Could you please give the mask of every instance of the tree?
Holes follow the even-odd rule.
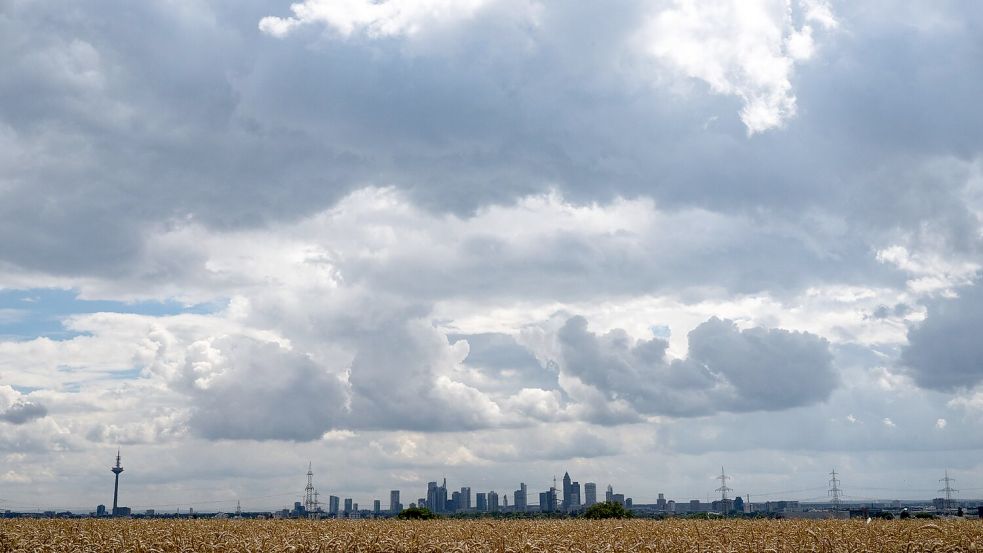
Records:
[[[621,518],[631,518],[635,515],[619,503],[615,502],[601,502],[593,505],[586,509],[582,516],[583,518],[594,519]]]
[[[426,508],[411,507],[403,510],[397,515],[397,519],[404,520],[425,520],[438,519],[437,515]]]

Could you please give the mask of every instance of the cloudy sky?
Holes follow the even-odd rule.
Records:
[[[398,487],[406,503],[425,494],[426,481],[447,477],[450,486],[511,492],[522,480],[537,492],[564,471],[650,503],[660,491],[677,500],[706,499],[723,464],[734,489],[755,499],[826,497],[827,472],[836,467],[849,498],[933,498],[947,466],[965,497],[983,497],[983,114],[983,11],[977,1],[627,0],[614,3],[535,0],[85,0],[73,2],[0,1],[0,508],[92,508],[111,501],[111,462],[118,446],[124,455],[121,503],[135,507],[279,508],[301,495],[310,459],[319,490],[368,504]]]

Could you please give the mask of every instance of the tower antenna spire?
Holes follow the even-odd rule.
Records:
[[[118,448],[115,466],[111,467],[111,472],[113,472],[115,476],[114,491],[112,511],[111,514],[115,517],[118,513],[118,492],[119,476],[124,470],[121,464],[120,450]]]
[[[832,498],[831,501],[834,509],[839,508],[841,503],[840,496],[842,489],[839,487],[840,481],[837,477],[837,474],[834,468],[830,474],[831,478],[829,481],[829,488],[828,495]]]

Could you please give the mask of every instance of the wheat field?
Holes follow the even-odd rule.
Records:
[[[613,521],[562,520],[520,521],[404,521],[382,520],[344,521],[264,520],[60,520],[0,519],[0,553],[13,552],[336,552],[631,552],[880,552],[983,551],[983,524],[979,521],[881,521],[721,520],[635,520]]]

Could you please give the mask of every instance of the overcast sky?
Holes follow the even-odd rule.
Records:
[[[723,464],[737,493],[757,499],[825,499],[828,474],[835,466],[847,498],[933,498],[947,467],[963,497],[983,497],[983,108],[983,6],[975,1],[649,0],[566,2],[539,0],[97,0],[64,2],[0,1],[0,509],[86,508],[111,501],[113,456],[122,449],[121,503],[136,508],[276,508],[300,499],[310,459],[319,490],[368,504],[398,487],[406,504],[425,494],[426,482],[447,476],[449,486],[511,493],[522,480],[538,493],[564,472],[651,503],[660,491],[677,500],[706,499]]]

